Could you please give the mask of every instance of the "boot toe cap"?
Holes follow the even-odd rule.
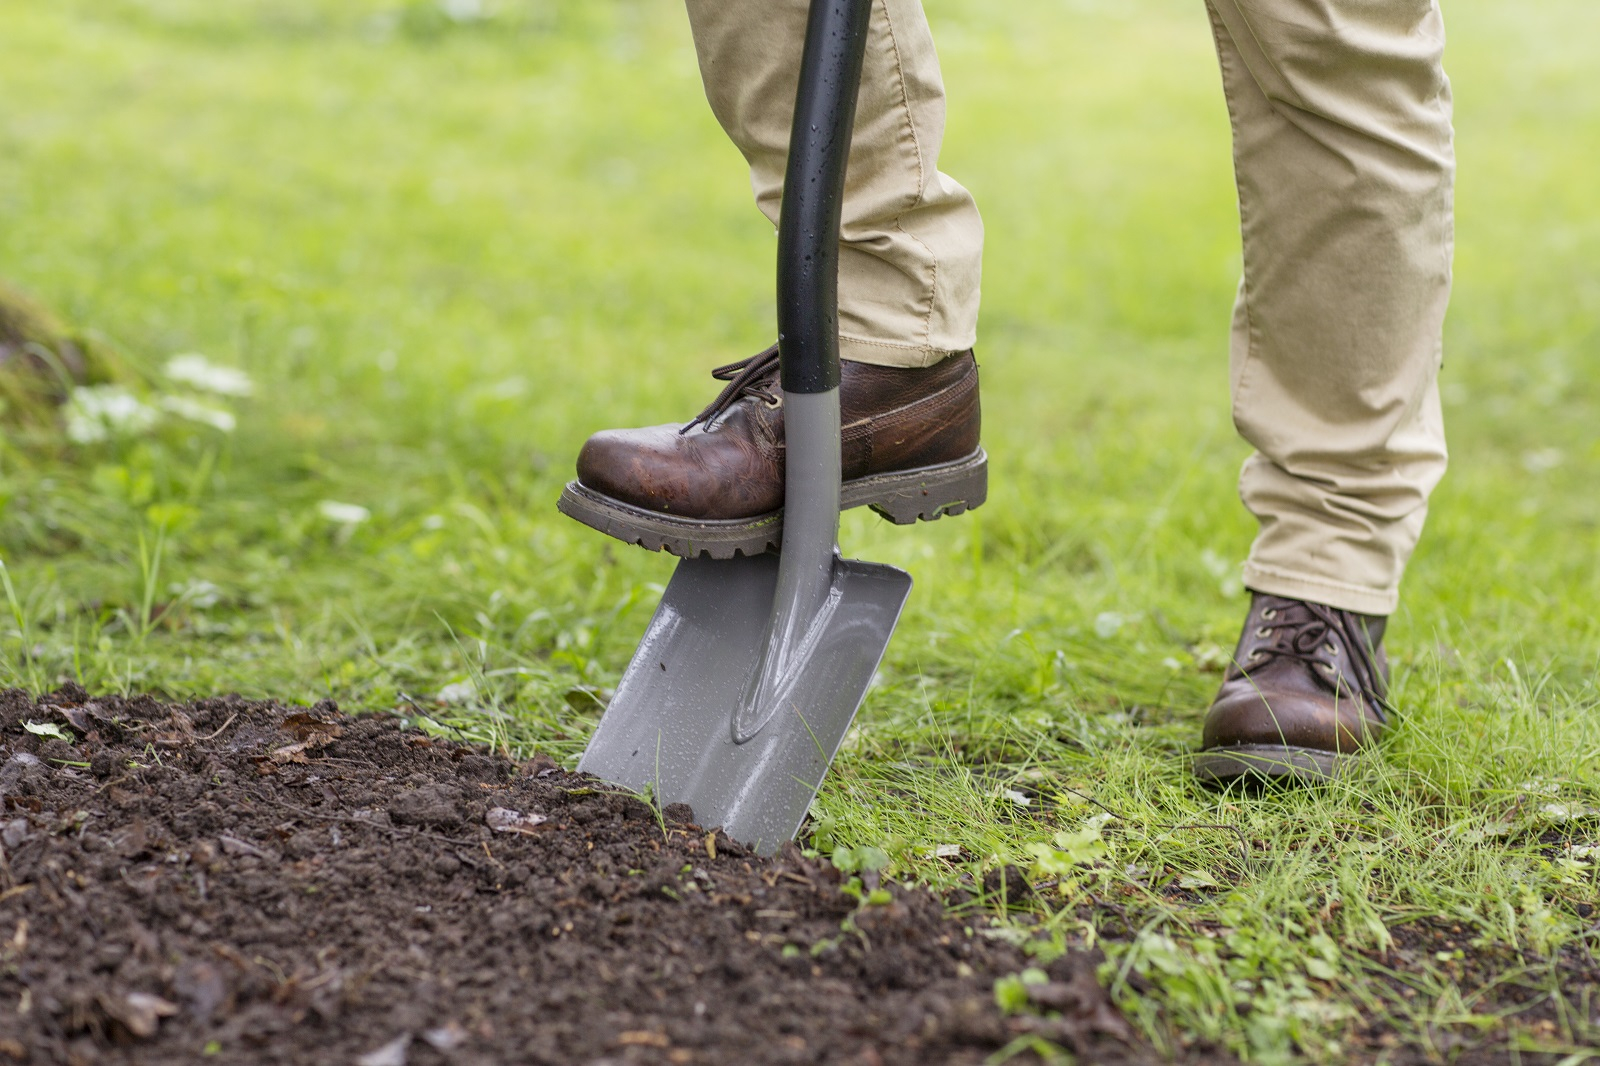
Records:
[[[579,483],[588,489],[629,505],[663,513],[681,511],[686,503],[682,486],[661,474],[677,465],[670,461],[677,426],[659,426],[640,429],[607,430],[596,433],[585,442],[577,458],[576,470]]]
[[[1202,751],[1244,745],[1284,746],[1340,753],[1350,753],[1377,740],[1378,726],[1361,713],[1359,701],[1347,698],[1342,706],[1332,699],[1320,700],[1298,692],[1277,692],[1244,682],[1226,683],[1204,721]]]

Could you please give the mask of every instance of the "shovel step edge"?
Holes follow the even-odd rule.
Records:
[[[783,509],[745,519],[697,520],[655,512],[614,499],[574,481],[565,486],[557,508],[569,517],[624,542],[686,558],[732,559],[737,556],[755,556],[781,548],[783,524]],[[987,499],[987,455],[981,447],[968,456],[954,462],[863,477],[844,482],[841,489],[841,510],[864,506],[897,525],[907,525],[957,515],[982,505]]]

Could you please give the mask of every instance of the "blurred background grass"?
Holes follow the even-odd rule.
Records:
[[[508,748],[574,757],[643,627],[673,561],[615,544],[556,515],[553,502],[585,435],[601,427],[683,419],[710,396],[709,368],[761,349],[772,338],[773,233],[753,209],[741,160],[707,113],[682,10],[646,0],[344,0],[0,0],[0,274],[127,359],[133,391],[157,402],[168,357],[194,351],[255,379],[231,434],[172,417],[155,429],[84,446],[50,433],[12,433],[0,445],[0,548],[15,591],[3,666],[10,682],[191,694],[226,691],[427,713]],[[1065,781],[1161,822],[1227,819],[1185,776],[1184,762],[1244,609],[1237,574],[1254,526],[1233,492],[1243,450],[1227,418],[1226,327],[1239,261],[1226,117],[1203,7],[1193,0],[927,2],[952,99],[944,168],[975,191],[989,229],[980,343],[993,494],[973,515],[904,531],[852,513],[841,532],[848,553],[908,567],[919,583],[873,695],[818,808],[830,842],[890,843],[900,869],[943,882],[971,872],[923,853],[956,838],[976,871],[1050,834],[995,807],[995,781]],[[1583,0],[1509,6],[1462,0],[1448,6],[1460,160],[1457,274],[1443,379],[1453,458],[1389,637],[1405,719],[1373,791],[1394,798],[1398,850],[1355,874],[1309,866],[1285,881],[1229,863],[1227,839],[1157,848],[1174,869],[1210,868],[1262,906],[1326,877],[1372,896],[1381,919],[1462,906],[1495,942],[1526,940],[1527,907],[1479,891],[1513,876],[1568,917],[1526,966],[1587,938],[1574,907],[1595,897],[1593,870],[1565,888],[1536,850],[1451,851],[1427,834],[1514,823],[1534,795],[1599,803],[1600,405],[1600,93],[1592,75],[1600,9]],[[1364,814],[1357,793],[1273,800],[1241,816],[1264,841]],[[1267,1054],[1229,1007],[1175,999],[1167,1023]],[[1309,925],[1371,944],[1378,935],[1332,918]],[[1296,1046],[1346,1023],[1310,1014]]]

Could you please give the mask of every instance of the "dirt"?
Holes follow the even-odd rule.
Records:
[[[1157,1059],[1110,1003],[1096,978],[1099,953],[1073,952],[1051,963],[1026,1015],[1004,1017],[993,999],[994,980],[1038,963],[993,933],[983,907],[896,884],[856,883],[796,850],[760,860],[676,806],[663,811],[543,760],[521,764],[407,728],[400,719],[226,698],[181,705],[95,696],[70,686],[37,701],[21,691],[0,691],[0,1064],[308,1062],[385,1066],[461,1064],[981,1063],[1001,1049],[1021,1050],[1011,1062],[1039,1061],[1024,1045],[1036,1039],[1110,1065]],[[1430,1025],[1426,1049],[1380,1021],[1349,1034],[1352,1062],[1555,1063],[1563,1056],[1511,1051],[1508,1044],[1559,1044],[1564,1015],[1600,988],[1600,962],[1570,949],[1542,977],[1514,978],[1520,967],[1445,919],[1396,926],[1394,946],[1374,958],[1398,994],[1427,1012],[1424,973],[1450,975],[1475,1013],[1505,1019],[1488,1034],[1467,1023]],[[989,872],[984,895],[1025,904],[1028,883],[1012,868]],[[1182,1062],[1233,1062],[1207,1047],[1193,1047]],[[1118,937],[1115,912],[1089,914],[1107,937]]]
[[[1038,1038],[1101,1064],[1152,1059],[1096,981],[1097,954],[1074,952],[1054,961],[1032,994],[1040,1013],[1005,1017],[994,1003],[993,982],[1033,962],[990,935],[981,913],[951,914],[950,901],[902,885],[849,884],[836,869],[793,850],[762,861],[677,808],[662,810],[541,761],[522,765],[406,728],[396,719],[225,698],[181,705],[95,696],[70,686],[38,701],[17,690],[0,695],[0,1063],[354,1063],[366,1066],[492,1063],[838,1063],[869,1065],[982,1062],[999,1049]],[[33,734],[26,724],[57,726],[67,738]]]
[[[1385,951],[1370,953],[1397,997],[1417,1008],[1424,1019],[1430,1014],[1428,999],[1418,991],[1428,985],[1418,978],[1426,972],[1447,977],[1460,991],[1460,998],[1480,1024],[1456,1018],[1435,1018],[1425,1027],[1431,1048],[1399,1048],[1392,1028],[1372,1024],[1355,1034],[1354,1045],[1372,1059],[1393,1066],[1422,1066],[1444,1060],[1455,1066],[1552,1066],[1574,1062],[1570,1050],[1539,1052],[1528,1048],[1562,1046],[1573,1022],[1594,1027],[1600,1018],[1595,996],[1600,992],[1600,960],[1581,948],[1569,945],[1538,971],[1530,974],[1511,947],[1475,943],[1476,930],[1448,919],[1429,917],[1391,927],[1394,944]],[[1486,1034],[1481,1023],[1486,1016],[1502,1020]]]

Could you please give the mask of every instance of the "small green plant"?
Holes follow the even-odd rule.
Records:
[[[667,839],[668,835],[664,807],[659,798],[656,780],[646,781],[643,787],[634,795],[649,807],[663,840]]]
[[[842,873],[850,875],[841,883],[840,891],[857,901],[859,906],[880,906],[892,902],[892,895],[879,885],[881,874],[890,864],[890,857],[884,849],[869,845],[861,845],[854,848],[836,847],[831,858],[833,865]]]
[[[32,653],[27,612],[20,600],[11,579],[10,571],[3,558],[0,558],[0,585],[3,589],[16,628],[15,632],[18,642],[18,660],[24,668],[19,678],[32,687],[38,687],[42,679]],[[8,663],[5,671],[10,675],[11,669]]]
[[[158,524],[151,539],[142,528],[138,538],[138,560],[140,575],[140,583],[138,597],[138,613],[136,618],[124,617],[125,624],[135,635],[137,646],[143,647],[158,620],[155,608],[160,582],[163,555],[166,547],[167,529],[165,524]]]
[[[1030,967],[1017,974],[1005,976],[996,980],[993,987],[994,998],[997,1005],[1004,1014],[1011,1015],[1021,1013],[1030,1009],[1030,999],[1027,989],[1031,986],[1045,985],[1050,980],[1044,971]]]
[[[1060,891],[1067,894],[1077,883],[1075,879],[1084,872],[1084,868],[1104,857],[1108,850],[1098,827],[1090,826],[1071,832],[1057,832],[1052,838],[1052,844],[1032,843],[1025,849],[1034,857],[1033,870],[1037,877],[1060,879],[1058,885]]]
[[[1157,986],[1170,1008],[1180,1012],[1197,1033],[1227,1044],[1235,1052],[1257,1063],[1291,1062],[1301,1051],[1333,1054],[1338,1045],[1327,1036],[1331,1028],[1356,1016],[1353,1008],[1330,995],[1347,978],[1339,946],[1323,932],[1309,936],[1292,921],[1253,921],[1241,911],[1224,915],[1238,927],[1222,929],[1220,936],[1195,931],[1179,937],[1150,928],[1129,945],[1114,945],[1109,953],[1115,966],[1112,988],[1125,1010],[1136,1016],[1145,1008],[1122,982],[1130,971]]]
[[[833,865],[843,873],[850,874],[878,874],[890,864],[890,857],[884,849],[870,845],[859,845],[853,848],[841,846],[834,848],[830,860]]]

